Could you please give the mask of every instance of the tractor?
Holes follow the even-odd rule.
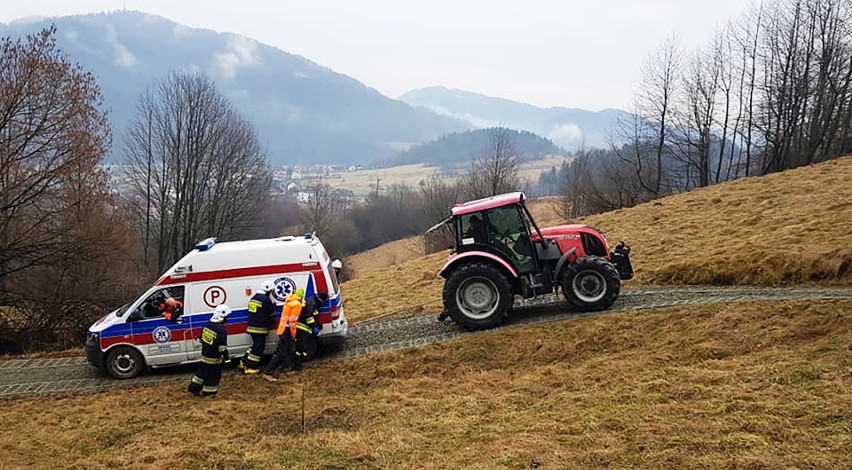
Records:
[[[567,225],[539,229],[525,204],[525,195],[519,191],[455,205],[451,210],[451,216],[430,229],[427,233],[448,226],[454,238],[454,248],[440,272],[445,281],[443,292],[443,311],[439,317],[441,322],[448,316],[460,326],[470,331],[492,328],[503,322],[518,295],[525,299],[557,293],[560,287],[565,298],[574,309],[585,312],[608,309],[618,297],[622,280],[632,279],[633,271],[629,257],[630,248],[621,242],[610,252],[605,234],[595,227],[584,225]]]

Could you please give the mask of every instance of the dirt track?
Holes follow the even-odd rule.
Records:
[[[772,288],[750,287],[671,287],[665,288],[625,289],[613,308],[604,312],[585,314],[568,312],[564,301],[554,297],[542,298],[517,304],[502,328],[569,320],[585,316],[615,312],[625,312],[674,307],[682,305],[732,303],[754,301],[785,301],[852,300],[852,288]],[[135,379],[122,381],[107,377],[88,365],[84,357],[67,358],[0,360],[0,397],[11,397],[20,395],[89,392],[146,384],[188,380],[195,367],[190,365],[151,371]],[[366,321],[352,326],[349,339],[339,351],[322,353],[315,361],[343,360],[383,351],[395,351],[447,340],[469,333],[462,330],[449,320],[439,324],[432,313],[399,319]]]

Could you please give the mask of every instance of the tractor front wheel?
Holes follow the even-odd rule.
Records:
[[[619,274],[614,265],[605,259],[595,256],[585,256],[568,265],[563,272],[561,283],[565,298],[570,304],[581,311],[597,311],[607,309],[615,302],[620,292],[620,281]]]
[[[492,328],[502,323],[513,303],[513,296],[510,282],[503,270],[488,263],[482,262],[471,262],[455,268],[445,282],[443,293],[443,301],[445,309],[457,324],[470,331]]]

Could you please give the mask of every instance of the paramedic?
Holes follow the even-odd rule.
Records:
[[[279,337],[277,348],[263,375],[263,378],[270,381],[276,381],[275,376],[280,369],[289,370],[292,365],[295,353],[295,343],[296,339],[294,329],[290,327],[297,322],[303,306],[304,289],[298,288],[295,293],[288,296],[283,307],[281,316],[277,330],[278,339]]]
[[[319,334],[321,328],[318,320],[319,310],[323,302],[328,301],[328,294],[325,292],[319,292],[305,301],[302,308],[296,324],[291,329],[293,330],[295,339],[295,358],[292,369],[298,371],[302,369],[302,363],[308,359],[308,343],[312,340],[311,336],[315,336]]]
[[[217,394],[222,372],[222,363],[230,361],[227,348],[227,333],[224,325],[231,310],[226,304],[220,304],[215,309],[211,319],[204,324],[200,339],[202,347],[201,352],[201,363],[199,369],[192,378],[187,391],[197,396],[213,396]]]
[[[168,321],[174,323],[182,323],[181,315],[183,314],[183,303],[171,297],[166,297],[160,307],[160,309],[163,313],[163,317]]]
[[[269,331],[269,326],[275,315],[275,304],[271,295],[276,285],[271,281],[267,280],[262,283],[259,291],[255,293],[248,303],[248,311],[247,332],[252,340],[252,347],[244,354],[239,366],[247,374],[254,374],[259,372],[260,364],[264,350],[267,335]]]

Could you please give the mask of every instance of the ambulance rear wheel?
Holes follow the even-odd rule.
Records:
[[[145,363],[143,357],[135,348],[123,346],[111,350],[107,355],[105,365],[107,372],[113,377],[119,379],[130,379],[139,375],[145,369]]]

